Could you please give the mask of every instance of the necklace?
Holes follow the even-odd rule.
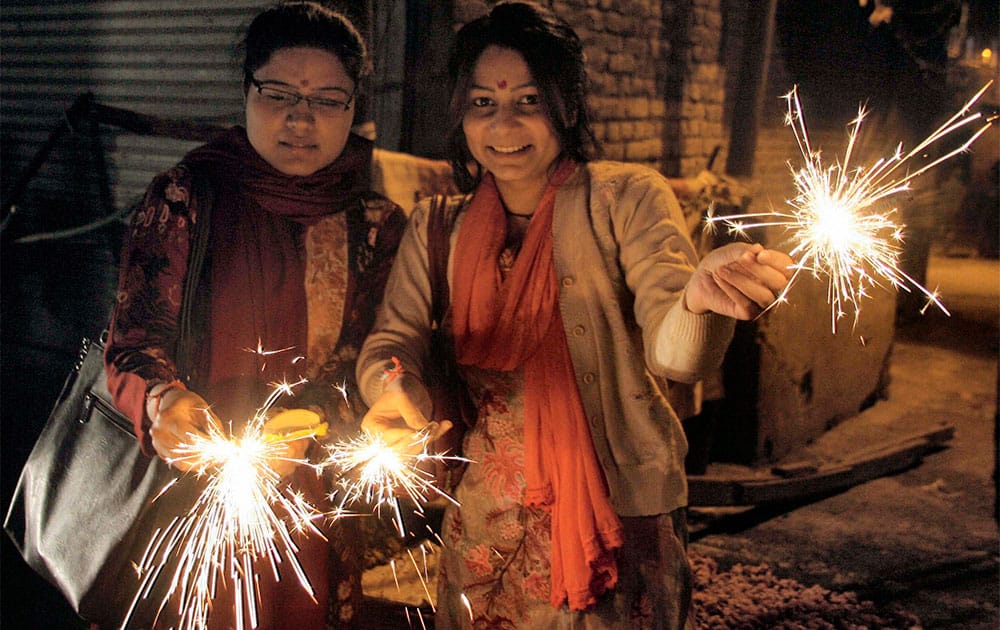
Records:
[[[518,219],[529,220],[532,218],[533,214],[521,214],[513,212],[509,210],[504,206],[504,211],[507,217]]]

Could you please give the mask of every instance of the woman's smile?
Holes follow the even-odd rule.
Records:
[[[489,149],[497,153],[504,155],[510,155],[522,153],[533,147],[530,143],[523,145],[501,146],[491,145],[490,144]]]
[[[289,151],[305,153],[318,150],[319,146],[315,142],[303,141],[286,141],[278,141],[279,146]]]

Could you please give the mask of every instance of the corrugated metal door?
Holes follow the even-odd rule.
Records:
[[[6,1],[0,19],[0,37],[3,41],[2,104],[2,166],[5,190],[62,119],[63,113],[81,93],[92,91],[97,102],[164,117],[230,124],[243,119],[238,57],[233,52],[242,31],[262,5],[261,1],[217,0],[129,0],[98,2],[16,2]],[[96,169],[85,128],[61,140],[23,198],[20,212],[30,223],[47,214],[47,224],[73,224],[107,210],[98,206]],[[127,208],[138,200],[152,175],[177,161],[195,143],[140,136],[103,126],[100,133],[106,152],[115,209]]]

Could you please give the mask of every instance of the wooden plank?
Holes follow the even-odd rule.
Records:
[[[746,506],[793,501],[840,491],[859,484],[906,469],[919,463],[926,453],[942,448],[954,436],[954,426],[944,425],[936,429],[892,443],[854,454],[846,461],[835,465],[821,466],[813,473],[808,473],[800,466],[793,467],[802,474],[785,477],[774,475],[759,477],[734,478],[717,476],[693,475],[688,477],[689,506]]]
[[[361,613],[358,617],[359,630],[379,630],[385,628],[434,628],[434,617],[430,604],[419,608],[400,602],[375,597],[365,596],[362,605]]]

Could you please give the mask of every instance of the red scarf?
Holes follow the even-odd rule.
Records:
[[[217,139],[189,153],[182,162],[196,174],[206,176],[215,189],[210,232],[208,279],[210,302],[204,339],[209,344],[199,361],[202,393],[216,408],[222,420],[246,418],[265,398],[269,383],[295,377],[299,373],[291,360],[307,351],[307,312],[304,285],[305,260],[304,229],[324,216],[339,212],[359,202],[359,194],[368,188],[372,143],[352,134],[343,152],[333,163],[309,176],[288,176],[274,169],[252,148],[242,127],[235,127]],[[259,341],[265,350],[293,348],[285,352],[265,357],[246,350],[256,349]]]
[[[507,279],[503,280],[497,261],[506,239],[505,211],[492,175],[488,173],[479,186],[463,220],[456,247],[454,264],[453,321],[457,361],[461,364],[508,371],[523,365],[525,386],[525,449],[526,505],[551,511],[552,562],[550,603],[557,608],[568,602],[572,610],[583,610],[595,604],[598,596],[616,585],[618,573],[613,551],[622,545],[622,526],[610,503],[606,482],[596,456],[576,381],[558,305],[559,290],[554,267],[552,227],[556,192],[577,167],[566,159],[558,165],[531,220],[518,257]]]

